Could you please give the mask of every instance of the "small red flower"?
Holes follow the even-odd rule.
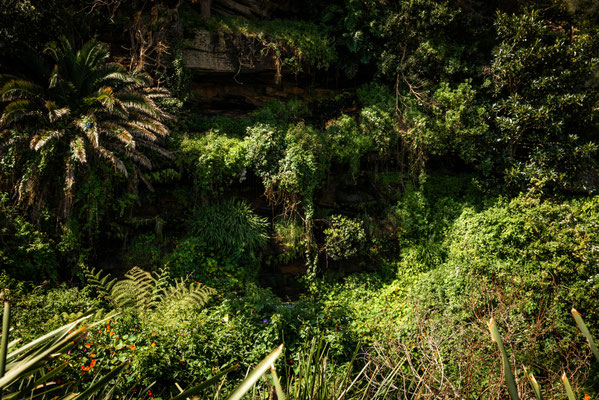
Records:
[[[254,309],[253,312],[256,313],[257,311],[257,309]]]

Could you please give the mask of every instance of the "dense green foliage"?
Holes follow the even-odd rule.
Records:
[[[599,179],[599,8],[590,0],[548,0],[495,2],[414,0],[410,1],[355,0],[309,1],[299,9],[292,2],[218,1],[67,1],[11,0],[0,5],[0,288],[11,290],[13,336],[28,342],[91,311],[99,322],[51,364],[69,391],[81,391],[109,375],[112,398],[167,398],[216,376],[214,385],[204,388],[200,398],[226,398],[251,368],[282,343],[285,350],[275,363],[283,388],[267,374],[252,389],[253,398],[269,399],[282,390],[290,399],[439,398],[506,398],[510,366],[519,397],[533,398],[523,367],[535,376],[546,399],[564,398],[563,372],[577,398],[599,396],[599,368],[569,311],[574,307],[584,317],[591,335],[599,336]],[[216,52],[198,55],[227,68],[188,71],[185,61],[197,29],[208,30]],[[493,339],[501,338],[503,350],[489,336],[489,319],[493,318]],[[118,377],[107,374],[125,364]],[[213,18],[204,18],[210,2]]]

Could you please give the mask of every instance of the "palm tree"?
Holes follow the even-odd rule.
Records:
[[[58,167],[63,185],[63,211],[66,216],[73,200],[73,188],[78,178],[91,167],[101,166],[102,160],[128,179],[135,189],[140,179],[150,186],[142,171],[153,168],[146,151],[151,150],[169,158],[171,154],[157,143],[158,139],[167,135],[169,130],[162,122],[172,117],[160,109],[155,100],[169,95],[165,90],[149,87],[150,81],[146,75],[128,73],[120,64],[108,61],[110,54],[107,46],[95,40],[88,41],[77,52],[64,37],[57,42],[50,43],[45,51],[53,62],[53,66],[48,65],[38,58],[31,59],[26,66],[34,72],[24,79],[14,75],[4,75],[0,77],[0,101],[5,103],[0,119],[0,140],[5,139],[0,154],[11,151],[19,153],[22,159],[28,152],[31,162],[15,180],[14,185],[20,201],[27,200],[28,204],[41,203],[46,192],[43,173],[56,175]]]

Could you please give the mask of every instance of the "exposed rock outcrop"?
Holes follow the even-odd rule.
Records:
[[[261,54],[261,49],[258,49],[251,54],[244,54],[234,45],[232,36],[221,31],[213,32],[206,30],[198,30],[193,39],[189,41],[185,50],[185,65],[195,73],[235,73],[233,74],[252,72],[252,73],[269,71],[274,73],[276,69],[275,59],[267,54]]]

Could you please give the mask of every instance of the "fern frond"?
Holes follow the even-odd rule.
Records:
[[[108,301],[111,301],[111,296],[110,294],[117,280],[116,278],[111,278],[110,274],[102,275],[102,271],[83,265],[82,268],[87,282],[98,294],[102,298]]]
[[[163,301],[167,292],[169,286],[170,274],[167,268],[162,267],[154,280],[154,286],[152,296],[153,301],[157,304]]]
[[[181,279],[181,280],[172,285],[167,288],[165,297],[163,301],[163,304],[168,307],[176,304],[186,306],[191,306],[201,308],[207,303],[212,295],[217,292],[213,289],[200,283],[193,283],[187,287],[185,280]]]
[[[119,308],[135,307],[138,311],[144,311],[154,306],[155,302],[153,295],[154,279],[150,273],[137,267],[134,267],[125,274],[125,279],[117,282],[112,288],[111,295],[113,300]]]

